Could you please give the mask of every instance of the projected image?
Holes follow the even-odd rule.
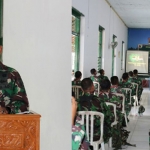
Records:
[[[133,71],[135,69],[137,69],[139,73],[148,73],[148,60],[149,52],[145,51],[137,51],[133,50],[135,51],[127,51],[126,60],[126,72]]]

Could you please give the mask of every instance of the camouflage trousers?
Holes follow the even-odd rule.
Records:
[[[125,109],[127,117],[128,116],[131,110],[131,107],[133,107],[129,104],[125,104]]]
[[[127,141],[127,139],[129,135],[130,132],[126,131],[128,130],[123,129],[122,125],[118,123],[113,129],[114,130],[113,134],[114,133],[112,137],[112,143],[114,150],[116,150],[121,149],[122,145],[126,145]]]

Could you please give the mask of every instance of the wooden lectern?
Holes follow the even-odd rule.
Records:
[[[38,114],[32,111],[28,114],[12,114],[0,115],[0,150],[40,150],[40,117],[42,117]]]

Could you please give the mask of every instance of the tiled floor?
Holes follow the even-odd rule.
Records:
[[[130,134],[130,135],[128,139],[128,142],[132,144],[136,144],[136,147],[130,146],[126,146],[128,147],[124,150],[149,150],[149,139],[150,121],[150,90],[148,89],[144,89],[142,96],[141,106],[142,104],[145,108],[145,113],[144,111],[143,116],[139,116],[137,113],[138,108],[139,106],[132,108],[131,113],[129,117],[130,122],[128,124],[127,130],[132,132]],[[105,150],[113,150],[110,148],[108,148],[108,144],[105,144]]]

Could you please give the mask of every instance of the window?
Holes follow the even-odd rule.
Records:
[[[124,66],[124,41],[122,41],[122,45],[121,56],[121,70],[123,70]]]
[[[104,27],[103,29],[100,25],[99,28],[99,40],[98,45],[99,43],[98,57],[98,69],[96,70],[98,70],[102,69],[102,50],[103,44],[102,46],[103,40],[103,35]]]
[[[80,21],[81,13],[80,13],[77,11],[73,9],[72,10],[72,73],[74,73],[74,72],[79,70],[79,63],[80,55],[79,57],[80,49]]]
[[[115,62],[114,64],[115,58],[115,48],[116,47],[112,46],[112,77],[114,74],[114,70]],[[117,37],[114,35],[113,36],[113,42],[116,42]]]

